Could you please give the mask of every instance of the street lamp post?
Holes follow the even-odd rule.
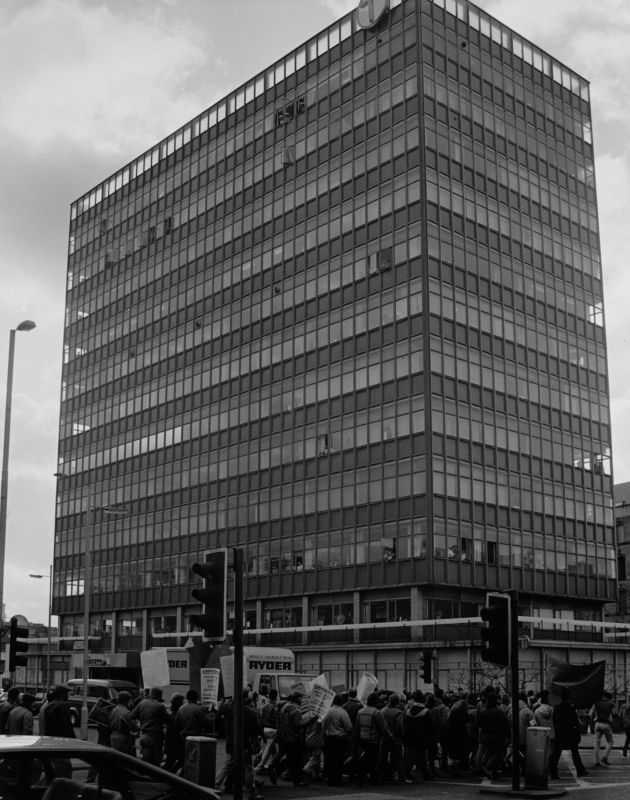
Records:
[[[53,673],[51,665],[51,631],[52,609],[52,601],[53,587],[52,572],[53,568],[51,563],[49,570],[49,589],[48,612],[47,641],[47,663],[46,680],[47,688],[52,687],[53,677]],[[29,573],[29,577],[37,579],[44,579],[46,576],[42,574],[37,574]]]
[[[89,623],[92,587],[92,548],[94,540],[94,511],[93,494],[91,491],[88,498],[86,537],[84,559],[84,598],[83,621],[83,646],[82,669],[82,699],[80,721],[80,738],[88,740],[88,720],[89,712],[88,705],[89,637]],[[126,516],[129,511],[125,508],[118,508],[110,506],[101,506],[98,510],[108,516]]]
[[[88,702],[87,698],[88,680],[88,673],[89,627],[90,605],[92,578],[91,553],[93,538],[94,511],[91,492],[88,498],[86,541],[84,557],[84,598],[83,631],[82,678],[82,700],[80,720],[80,738],[88,740]]]
[[[32,330],[37,326],[34,321],[26,320],[10,331],[8,360],[7,367],[6,398],[4,428],[3,453],[0,495],[0,614],[4,619],[4,577],[6,534],[7,504],[8,488],[8,469],[10,436],[12,391],[15,337],[16,331],[25,332]]]
[[[80,718],[80,737],[86,741],[88,737],[88,718],[89,714],[88,703],[89,639],[89,624],[92,588],[92,550],[94,539],[94,512],[97,510],[108,516],[128,516],[128,508],[104,505],[96,508],[94,504],[94,490],[92,486],[88,492],[87,500],[84,563],[84,579],[83,583],[84,593],[83,618],[82,688],[82,700]],[[59,479],[65,479],[70,476],[58,471],[54,476]]]

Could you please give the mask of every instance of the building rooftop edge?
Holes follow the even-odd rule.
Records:
[[[349,37],[360,29],[355,19],[355,11],[352,10],[229,93],[171,134],[158,142],[71,203],[71,221],[98,204],[128,183],[206,131],[211,129],[242,107]],[[585,100],[589,101],[589,82],[540,48],[468,0],[430,0],[433,4],[478,30],[492,40],[509,49],[536,69]],[[390,0],[389,10],[416,0]]]

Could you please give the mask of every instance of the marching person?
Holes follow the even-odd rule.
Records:
[[[176,726],[176,717],[179,710],[184,704],[185,698],[183,694],[179,693],[174,693],[170,699],[169,720],[166,726],[165,734],[164,757],[163,768],[168,771],[175,772],[183,766],[184,758],[184,746],[178,730]]]
[[[389,697],[388,704],[381,712],[385,721],[390,736],[383,736],[379,760],[379,774],[382,779],[387,780],[392,779],[401,784],[412,783],[412,781],[406,777],[403,765],[404,741],[404,714],[405,696],[394,693]]]
[[[300,692],[293,692],[279,711],[278,720],[277,737],[282,749],[287,766],[288,779],[296,786],[303,785],[304,781],[304,729],[310,722],[311,717],[302,715],[301,702],[304,695]],[[275,763],[268,767],[269,776],[273,778],[277,770]]]
[[[32,710],[33,703],[35,702],[35,696],[29,693],[24,693],[21,697],[19,705],[12,709],[9,714],[7,720],[7,733],[10,735],[32,735],[34,730],[34,720]]]
[[[117,704],[111,711],[109,715],[109,723],[111,732],[110,741],[110,746],[115,750],[127,753],[131,755],[136,755],[135,746],[135,740],[138,735],[139,731],[137,723],[131,718],[131,711],[129,707],[132,699],[131,694],[125,691],[121,691],[118,695],[117,700]]]
[[[412,701],[408,706],[405,712],[404,725],[405,765],[405,777],[411,779],[413,770],[420,771],[424,780],[434,780],[433,771],[429,763],[429,753],[436,747],[437,735],[433,719],[430,712],[425,703],[426,695],[420,691],[415,689],[412,693]]]
[[[379,699],[377,694],[373,693],[367,697],[367,705],[358,711],[355,723],[355,734],[357,738],[360,750],[358,762],[358,771],[359,785],[367,777],[372,785],[380,785],[378,773],[379,757],[382,737],[390,735],[381,711],[378,708]]]
[[[609,762],[608,758],[612,748],[613,742],[613,737],[611,723],[612,715],[614,708],[610,693],[605,691],[600,699],[591,707],[590,716],[594,723],[594,731],[595,735],[594,746],[594,752],[595,762],[594,767],[609,766]],[[600,759],[600,749],[602,736],[606,742],[603,755]]]
[[[569,748],[578,777],[586,776],[588,772],[584,767],[580,756],[578,746],[581,739],[581,728],[576,709],[570,701],[572,691],[567,687],[563,687],[561,691],[561,702],[554,707],[553,713],[554,735],[554,742],[549,761],[549,777],[559,779],[558,768],[558,763],[561,752]]]
[[[343,698],[341,694],[336,694],[329,709],[322,720],[322,725],[324,733],[324,771],[328,786],[343,786],[343,768],[344,762],[349,755],[353,736],[353,727],[349,716],[343,705]]]
[[[626,758],[628,754],[628,749],[630,745],[630,700],[628,700],[619,708],[619,713],[625,733],[625,739],[622,752],[624,758]]]
[[[148,697],[140,701],[133,709],[131,713],[132,720],[138,720],[140,728],[140,743],[142,759],[159,767],[162,761],[165,733],[165,728],[169,719],[168,713],[164,705],[162,689],[158,687],[152,687]]]
[[[248,791],[248,800],[264,800],[263,796],[257,792],[253,767],[253,751],[257,744],[262,733],[262,725],[256,711],[256,695],[246,688],[243,692],[242,725],[243,757],[243,782]],[[232,786],[233,780],[234,724],[233,702],[231,698],[224,702],[225,736],[225,760],[216,777],[215,784],[215,790],[220,791],[225,786],[226,792]]]
[[[209,734],[210,723],[208,713],[199,703],[199,693],[194,689],[189,689],[186,694],[186,703],[180,706],[176,713],[175,720],[175,727],[178,732],[183,744],[188,736],[205,736]]]
[[[8,690],[6,699],[0,703],[0,734],[7,734],[7,723],[8,717],[11,711],[18,706],[20,691],[18,687],[12,687]]]

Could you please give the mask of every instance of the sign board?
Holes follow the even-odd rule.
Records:
[[[190,653],[184,648],[154,648],[140,653],[143,682],[146,688],[158,687],[163,689],[164,698],[167,702],[175,692],[185,693],[190,687]]]
[[[363,703],[367,702],[367,697],[375,691],[378,685],[378,680],[373,674],[364,672],[357,686],[357,698]]]
[[[110,660],[108,657],[92,656],[88,656],[87,662],[89,666],[97,667],[102,666],[107,666],[110,664]]]
[[[312,688],[310,697],[311,703],[311,709],[316,713],[319,720],[321,721],[332,704],[335,694],[332,690],[317,684],[314,684]]]
[[[167,685],[169,681],[169,668],[166,648],[156,648],[155,650],[143,651],[140,655],[143,683],[145,687],[161,687]]]
[[[218,694],[219,688],[220,670],[215,668],[200,668],[200,679],[201,695],[200,702],[203,707],[210,708],[214,705],[218,706]]]

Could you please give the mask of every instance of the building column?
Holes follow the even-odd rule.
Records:
[[[302,601],[302,625],[309,626],[309,607],[308,596],[303,596]],[[303,632],[301,636],[301,642],[304,646],[308,644],[308,632]]]
[[[263,603],[260,599],[256,601],[256,628],[260,630],[263,626]],[[261,635],[257,633],[255,641],[255,645],[260,645],[261,641]]]
[[[359,623],[363,622],[361,615],[361,595],[359,591],[353,591],[353,618],[355,623]],[[355,629],[353,632],[353,640],[355,644],[360,643],[360,631]]]
[[[111,644],[111,651],[112,655],[116,653],[117,647],[117,640],[118,636],[117,631],[117,620],[118,612],[114,610],[112,613],[112,621]]]
[[[148,648],[148,634],[149,614],[148,609],[144,608],[142,612],[142,651],[146,651]]]
[[[424,595],[419,588],[414,586],[415,587],[411,587],[410,596],[410,616],[411,620],[419,620],[424,619]],[[420,627],[415,627],[411,629],[411,639],[420,641],[424,639],[424,628]]]

